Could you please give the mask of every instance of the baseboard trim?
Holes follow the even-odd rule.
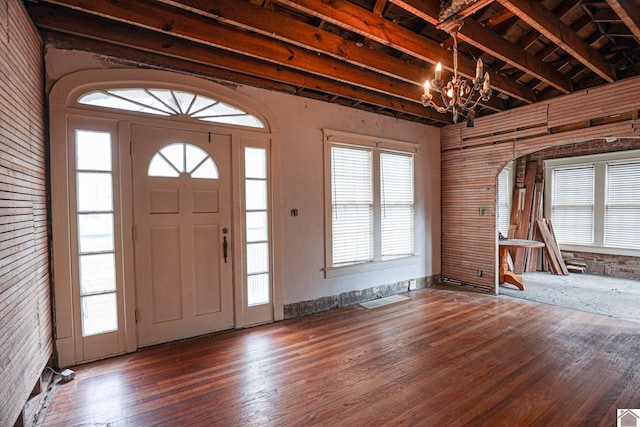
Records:
[[[345,292],[338,295],[330,296],[317,299],[298,302],[284,305],[284,319],[296,318],[341,307],[353,305],[379,298],[409,291],[410,280],[416,280],[416,285],[415,289],[421,289],[431,287],[440,283],[440,275],[434,275],[414,279],[410,279],[394,283],[377,286],[360,290]]]

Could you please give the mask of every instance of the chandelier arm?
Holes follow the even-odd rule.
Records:
[[[423,97],[422,99],[422,103],[424,107],[430,107],[434,109],[439,113],[443,114],[449,111],[449,110],[450,109],[441,107],[436,104],[430,99]]]
[[[445,90],[442,90],[440,93],[441,98],[443,102],[448,111],[454,104],[451,99],[451,101],[447,100],[446,96],[445,95]]]

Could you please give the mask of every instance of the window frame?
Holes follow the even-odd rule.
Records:
[[[500,229],[500,211],[502,206],[506,207],[507,226],[506,233],[502,235],[507,239],[509,233],[509,229],[511,222],[511,214],[513,203],[514,182],[515,180],[513,175],[514,169],[514,161],[509,161],[498,174],[496,181],[496,199],[496,223],[498,231],[503,232]],[[504,194],[501,194],[499,183],[502,175],[503,178],[506,174],[505,183],[506,188]]]
[[[325,215],[325,265],[324,270],[325,278],[337,277],[345,275],[361,273],[408,265],[417,264],[420,258],[416,252],[415,225],[417,199],[416,194],[416,158],[420,148],[419,144],[351,133],[329,129],[323,129],[324,153],[324,163]],[[333,145],[349,146],[359,149],[368,149],[372,151],[372,166],[374,201],[373,239],[374,243],[374,256],[372,261],[333,266],[332,208],[331,165],[331,149]],[[414,224],[413,255],[385,260],[381,260],[381,202],[380,185],[381,181],[380,170],[380,152],[396,152],[400,154],[413,156],[413,175],[414,205],[413,216]]]
[[[560,244],[561,250],[581,252],[630,256],[640,256],[640,249],[622,248],[605,246],[605,226],[606,200],[606,176],[608,163],[613,163],[621,161],[640,160],[640,150],[629,150],[611,153],[605,153],[555,159],[544,160],[545,186],[545,217],[550,218],[552,207],[553,173],[554,168],[565,168],[569,166],[588,165],[594,165],[594,210],[593,241],[593,245],[567,244]]]

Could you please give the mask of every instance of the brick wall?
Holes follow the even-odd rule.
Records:
[[[583,259],[587,263],[586,272],[592,274],[616,277],[629,279],[640,280],[640,257],[634,257],[618,255],[598,254],[578,252],[571,252],[575,258]]]

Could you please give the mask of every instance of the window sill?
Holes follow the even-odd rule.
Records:
[[[420,256],[412,256],[382,261],[376,261],[332,267],[327,267],[324,269],[325,273],[325,278],[329,278],[380,270],[417,264],[419,262]]]
[[[618,255],[636,257],[640,257],[640,250],[632,249],[621,248],[617,248],[598,246],[593,246],[564,244],[560,244],[560,250],[568,252],[579,252],[600,254],[613,255]]]

